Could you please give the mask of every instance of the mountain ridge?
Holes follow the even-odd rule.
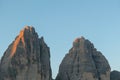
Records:
[[[0,62],[0,80],[52,80],[52,71],[50,63],[50,49],[45,42],[43,37],[39,37],[34,27],[30,26],[25,26],[20,32],[18,36],[15,39],[8,47],[1,59]],[[60,65],[58,74],[56,78],[56,80],[119,80],[120,78],[119,79],[120,72],[116,71],[109,72],[111,71],[111,69],[109,63],[103,54],[95,48],[93,43],[92,43],[87,39],[82,36],[80,38],[76,38],[73,42],[73,46],[72,47],[63,59]]]

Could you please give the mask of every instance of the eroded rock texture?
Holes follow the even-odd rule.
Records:
[[[56,78],[56,80],[110,80],[110,67],[107,60],[106,59],[102,54],[102,53],[96,50],[93,45],[89,40],[87,40],[83,37],[76,39],[73,43],[73,47],[70,49],[68,54],[66,54],[66,55],[62,61],[62,63],[61,63],[59,68],[59,72]]]
[[[5,52],[1,60],[0,67],[0,80],[52,80],[51,75],[50,58],[50,52],[49,48],[46,44],[43,39],[43,37],[39,38],[38,37],[37,33],[36,33],[34,28],[28,26],[24,28],[12,43]]]

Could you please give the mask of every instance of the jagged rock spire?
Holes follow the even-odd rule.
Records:
[[[73,43],[73,47],[69,50],[69,52],[64,58],[61,63],[59,68],[59,72],[56,78],[56,80],[110,80],[110,67],[108,62],[105,57],[100,53],[102,52],[100,52],[95,49],[93,44],[88,40],[83,37],[75,39]]]
[[[37,33],[36,33],[34,28],[30,26],[26,26],[25,28],[21,30],[19,34],[16,38],[8,48],[5,52],[2,58],[0,65],[0,80],[51,80],[52,78],[51,68],[50,63],[50,52],[49,48],[46,44],[43,39],[43,37],[41,38],[38,37]]]

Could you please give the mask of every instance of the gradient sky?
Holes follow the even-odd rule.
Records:
[[[120,72],[120,63],[119,65],[120,57],[120,7],[120,0],[0,0],[0,57],[1,57],[8,46],[15,38],[19,33],[22,28],[26,25],[30,25],[34,26],[40,37],[44,36],[45,41],[50,48],[51,52],[51,63],[53,74],[54,79],[58,71],[59,65],[65,55],[69,50],[72,46],[72,42],[73,42],[75,38],[82,36],[83,36],[91,41],[97,49],[98,50],[102,52],[103,54],[108,60],[111,66],[112,71],[113,70],[119,70]]]

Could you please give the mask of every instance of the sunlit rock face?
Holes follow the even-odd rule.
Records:
[[[39,38],[33,27],[27,26],[22,30],[21,29],[20,33],[12,43],[13,44],[10,44],[8,48],[5,52],[1,60],[0,67],[0,80],[50,80],[52,79],[51,76],[50,58],[50,52],[49,48],[44,41],[43,37]]]
[[[70,49],[68,54],[66,54],[66,55],[62,61],[62,63],[60,65],[58,74],[56,78],[56,80],[110,80],[110,67],[108,62],[104,56],[103,56],[101,52],[100,52],[95,49],[93,44],[88,40],[83,37],[79,38],[77,38],[73,43],[73,47]]]

